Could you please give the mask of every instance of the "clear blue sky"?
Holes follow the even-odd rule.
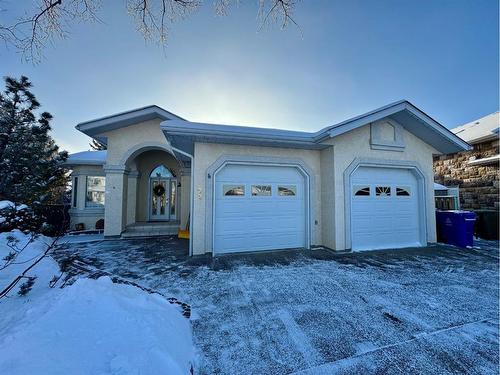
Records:
[[[156,104],[189,120],[304,130],[316,130],[400,99],[408,99],[447,127],[457,126],[498,110],[499,96],[498,2],[494,0],[429,0],[303,1],[298,4],[295,17],[303,32],[303,37],[292,25],[282,32],[277,26],[258,32],[257,0],[243,1],[243,5],[233,8],[227,17],[217,17],[209,3],[186,20],[177,22],[172,26],[166,51],[152,44],[147,44],[137,32],[121,1],[106,2],[101,13],[104,24],[81,24],[74,27],[68,39],[59,42],[45,51],[45,59],[37,65],[22,62],[16,53],[0,48],[0,74],[14,76],[27,75],[34,84],[34,91],[45,110],[54,114],[53,126],[55,139],[70,152],[88,149],[88,139],[73,128],[79,122],[151,104]],[[1,20],[6,20],[10,12],[3,12]]]

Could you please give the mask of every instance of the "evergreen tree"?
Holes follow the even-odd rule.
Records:
[[[7,199],[12,201],[30,204],[37,203],[52,203],[58,200],[60,194],[64,189],[67,183],[66,171],[62,164],[66,160],[68,155],[66,151],[61,152],[49,134],[52,115],[47,112],[39,114],[35,113],[41,105],[30,90],[32,85],[27,77],[21,76],[19,80],[11,77],[5,77],[5,90],[0,95],[0,200]]]
[[[95,139],[92,139],[92,140],[89,144],[92,150],[99,151],[103,150],[107,150],[107,146],[104,144]]]

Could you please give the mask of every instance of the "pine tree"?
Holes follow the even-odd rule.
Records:
[[[30,204],[37,203],[51,203],[57,200],[58,196],[67,184],[66,170],[62,164],[68,157],[67,151],[60,152],[53,139],[49,134],[52,116],[49,112],[35,113],[41,106],[30,89],[32,85],[27,77],[21,76],[19,80],[11,77],[5,77],[5,90],[0,95],[0,200],[7,199],[12,201]]]
[[[107,150],[107,146],[104,144],[95,139],[92,139],[92,140],[89,144],[92,150],[99,151],[103,150]]]

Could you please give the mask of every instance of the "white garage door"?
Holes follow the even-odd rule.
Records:
[[[351,177],[351,223],[352,251],[358,251],[376,249],[383,249],[421,246],[420,237],[420,225],[419,184],[417,178],[410,169],[364,167],[359,167]]]
[[[306,231],[305,177],[294,167],[243,165],[228,165],[216,174],[215,187],[214,250],[215,254],[248,251],[255,251],[305,247]]]

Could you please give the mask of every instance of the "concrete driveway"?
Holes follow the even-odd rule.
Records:
[[[249,254],[212,259],[207,257],[189,259],[185,256],[187,244],[174,238],[162,238],[153,240],[113,241],[61,245],[56,256],[61,259],[73,254],[103,270],[124,277],[191,304],[193,313],[192,320],[195,343],[199,351],[198,374],[290,374],[378,373],[391,374],[451,374],[460,373],[479,374],[498,373],[499,286],[498,281],[498,242],[478,241],[474,249],[461,249],[439,245],[426,248],[338,255],[326,250]]]

